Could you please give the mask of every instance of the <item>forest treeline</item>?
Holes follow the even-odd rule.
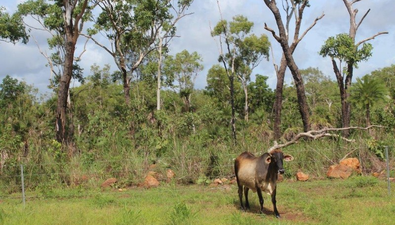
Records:
[[[47,182],[72,184],[82,174],[93,173],[100,177],[117,176],[125,186],[139,183],[153,163],[160,169],[173,168],[182,183],[189,183],[232,174],[233,159],[242,151],[263,152],[275,142],[286,142],[300,132],[328,127],[341,128],[352,126],[366,127],[375,124],[383,127],[367,131],[349,130],[337,135],[357,139],[356,144],[344,143],[341,138],[320,141],[315,144],[305,140],[291,152],[300,160],[291,166],[287,176],[300,169],[305,169],[317,176],[322,175],[326,165],[352,153],[369,160],[373,156],[383,160],[383,146],[392,144],[395,121],[394,101],[395,65],[378,69],[352,82],[353,68],[372,55],[372,45],[367,43],[371,38],[355,43],[356,28],[349,34],[341,34],[329,38],[323,45],[319,54],[331,58],[336,81],[316,67],[301,69],[296,66],[292,53],[303,37],[324,15],[318,17],[300,38],[288,44],[288,27],[280,27],[277,35],[270,27],[264,26],[278,43],[270,43],[266,35],[257,36],[250,32],[254,24],[242,15],[235,16],[232,21],[220,20],[213,29],[211,35],[221,45],[217,63],[208,70],[206,88],[198,90],[194,88],[195,77],[203,70],[202,59],[198,53],[185,50],[174,55],[168,54],[170,40],[176,36],[176,22],[189,14],[187,10],[193,1],[180,1],[173,3],[166,1],[64,1],[28,1],[19,5],[17,13],[10,15],[1,8],[1,39],[13,42],[28,42],[29,34],[22,21],[25,16],[33,15],[42,26],[54,35],[47,41],[53,55],[46,55],[53,77],[49,88],[54,91],[48,96],[41,96],[35,87],[7,75],[0,85],[0,145],[2,182],[9,184],[21,182],[14,176],[19,173],[19,164],[24,164],[29,174],[44,174]],[[113,73],[108,65],[92,65],[87,77],[78,63],[83,57],[75,55],[75,45],[80,37],[92,41],[113,57],[118,69]],[[281,44],[283,57],[279,65],[275,65],[277,84],[273,91],[267,84],[268,77],[257,73],[251,81],[253,70],[263,60],[269,58],[270,45]],[[286,1],[287,24],[294,18],[301,18],[305,8],[309,8],[309,1]],[[280,19],[275,2],[264,0],[276,20]],[[114,47],[110,49],[96,37],[101,32]],[[283,82],[287,67],[294,78],[290,85]],[[82,26],[87,20],[95,24],[83,33]],[[37,179],[28,184],[32,189],[44,181]],[[70,88],[71,79],[77,79],[82,85]],[[346,7],[351,8],[355,2],[344,0]],[[355,19],[356,14],[351,11],[350,17]],[[301,20],[296,19],[295,24],[300,26]],[[346,68],[338,68],[344,61]],[[293,35],[299,36],[299,29]],[[368,162],[366,168],[373,168]],[[385,33],[377,33],[373,38]]]

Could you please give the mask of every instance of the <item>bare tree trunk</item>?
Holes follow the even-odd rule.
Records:
[[[233,73],[229,76],[230,86],[231,104],[232,114],[231,123],[233,139],[235,144],[237,143],[236,128],[236,112],[235,108],[234,93],[234,75],[233,68],[231,73]]]
[[[283,92],[284,81],[285,71],[287,67],[287,65],[285,57],[283,54],[281,61],[280,68],[277,72],[276,70],[277,76],[277,81],[275,94],[274,113],[274,138],[275,140],[279,140],[282,134],[281,129],[281,114],[282,110]]]
[[[124,96],[126,105],[129,106],[130,104],[130,84],[128,76],[128,73],[126,69],[126,64],[124,58],[125,57],[121,57],[119,62],[119,66],[121,70],[122,75],[122,79],[124,92]]]
[[[292,18],[295,18],[295,28],[293,41],[290,47],[289,46],[291,56],[299,43],[308,32],[314,27],[318,20],[324,17],[324,14],[316,18],[312,24],[308,27],[300,37],[299,36],[301,25],[302,20],[305,7],[308,5],[308,1],[304,1],[299,3],[297,6],[295,2],[286,0],[283,5],[283,7],[286,13],[286,26],[284,29],[285,32],[282,37],[280,31],[280,37],[284,38],[288,44],[289,25]],[[277,69],[277,65],[275,65],[277,80],[274,108],[274,137],[277,141],[281,136],[281,115],[282,109],[284,77],[288,62],[283,52],[280,67],[281,68]],[[269,1],[263,0],[269,8],[273,7],[273,9],[276,9],[276,1]],[[266,29],[273,33],[272,29]],[[275,14],[276,22],[278,22],[276,16]],[[282,24],[281,17],[279,18]]]
[[[247,84],[246,80],[242,80],[242,82],[244,94],[245,99],[244,104],[244,118],[247,123],[249,119],[249,111],[248,90]]]
[[[304,132],[310,130],[309,115],[307,100],[305,94],[304,85],[303,80],[299,72],[299,70],[293,58],[291,49],[288,44],[287,38],[287,34],[283,23],[281,17],[281,15],[278,9],[274,0],[270,1],[268,0],[264,0],[266,4],[272,12],[275,18],[280,34],[278,37],[273,30],[267,27],[265,23],[265,29],[271,31],[273,36],[280,44],[283,50],[284,55],[287,62],[287,65],[291,72],[296,86],[299,106],[299,111],[302,118]]]
[[[347,72],[346,76],[345,83],[342,95],[342,102],[341,100],[342,106],[342,127],[349,127],[351,122],[351,105],[347,100],[349,96],[348,90],[351,85],[351,83],[353,75],[353,69],[354,63],[355,62],[351,61],[347,63]],[[355,38],[358,27],[356,23],[356,15],[358,11],[353,10],[352,6],[353,2],[348,2],[348,0],[343,0],[344,3],[349,13],[350,18],[350,22],[349,35],[352,39],[355,44]],[[350,130],[343,130],[343,136],[348,138]]]
[[[161,97],[160,99],[161,93],[161,74],[162,56],[162,37],[159,37],[159,42],[158,51],[159,55],[158,66],[157,85],[157,110],[159,111],[161,108]]]
[[[347,63],[347,72],[344,83],[344,91],[341,90],[342,98],[342,127],[349,127],[351,122],[351,104],[347,100],[349,96],[348,90],[351,86],[353,75],[353,70],[355,61],[351,60]],[[355,38],[357,31],[359,27],[370,11],[370,9],[364,14],[357,24],[356,17],[358,10],[352,8],[353,4],[358,2],[362,0],[342,0],[349,14],[350,19],[349,21],[350,25],[349,32],[349,36],[353,41],[356,48],[361,44],[369,40],[373,39],[377,36],[382,34],[386,34],[389,32],[381,32],[356,44],[355,43]],[[348,138],[349,135],[349,130],[343,130],[343,135]]]
[[[333,59],[331,59],[334,72],[336,76],[340,94],[341,102],[342,123],[342,127],[349,127],[344,125],[346,124],[350,124],[350,121],[346,119],[349,118],[348,111],[349,113],[348,106],[349,108],[349,103],[347,103],[348,94],[347,93],[346,87],[343,80],[344,79],[342,74],[339,69],[335,60]],[[349,130],[342,130],[343,136],[348,136],[349,132]]]
[[[70,131],[68,126],[67,115],[68,96],[70,83],[72,77],[74,57],[75,47],[77,40],[79,36],[79,31],[82,27],[82,23],[81,19],[86,9],[88,0],[84,0],[82,8],[79,14],[75,16],[75,19],[73,19],[73,15],[76,4],[74,1],[68,0],[64,0],[63,3],[64,10],[63,13],[64,18],[65,38],[65,59],[62,76],[61,76],[58,93],[57,109],[56,118],[56,138],[58,142],[68,145],[71,140],[73,135]]]

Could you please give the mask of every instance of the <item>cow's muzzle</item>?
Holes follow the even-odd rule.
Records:
[[[284,174],[285,170],[284,169],[280,169],[277,171],[281,174]]]

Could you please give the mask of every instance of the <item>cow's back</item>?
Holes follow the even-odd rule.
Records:
[[[239,186],[245,186],[249,188],[253,191],[255,192],[256,190],[256,173],[257,159],[259,158],[255,157],[252,153],[247,152],[243,152],[240,156],[236,158],[235,165],[235,170],[237,181]]]

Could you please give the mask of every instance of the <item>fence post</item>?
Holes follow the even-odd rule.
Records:
[[[23,205],[25,208],[25,196],[24,181],[24,175],[23,168],[23,164],[19,165],[21,166],[21,179],[22,191],[22,195]]]
[[[385,146],[385,154],[386,158],[387,174],[388,190],[388,194],[390,197],[391,193],[390,180],[390,176],[389,161],[388,150],[388,146]]]

